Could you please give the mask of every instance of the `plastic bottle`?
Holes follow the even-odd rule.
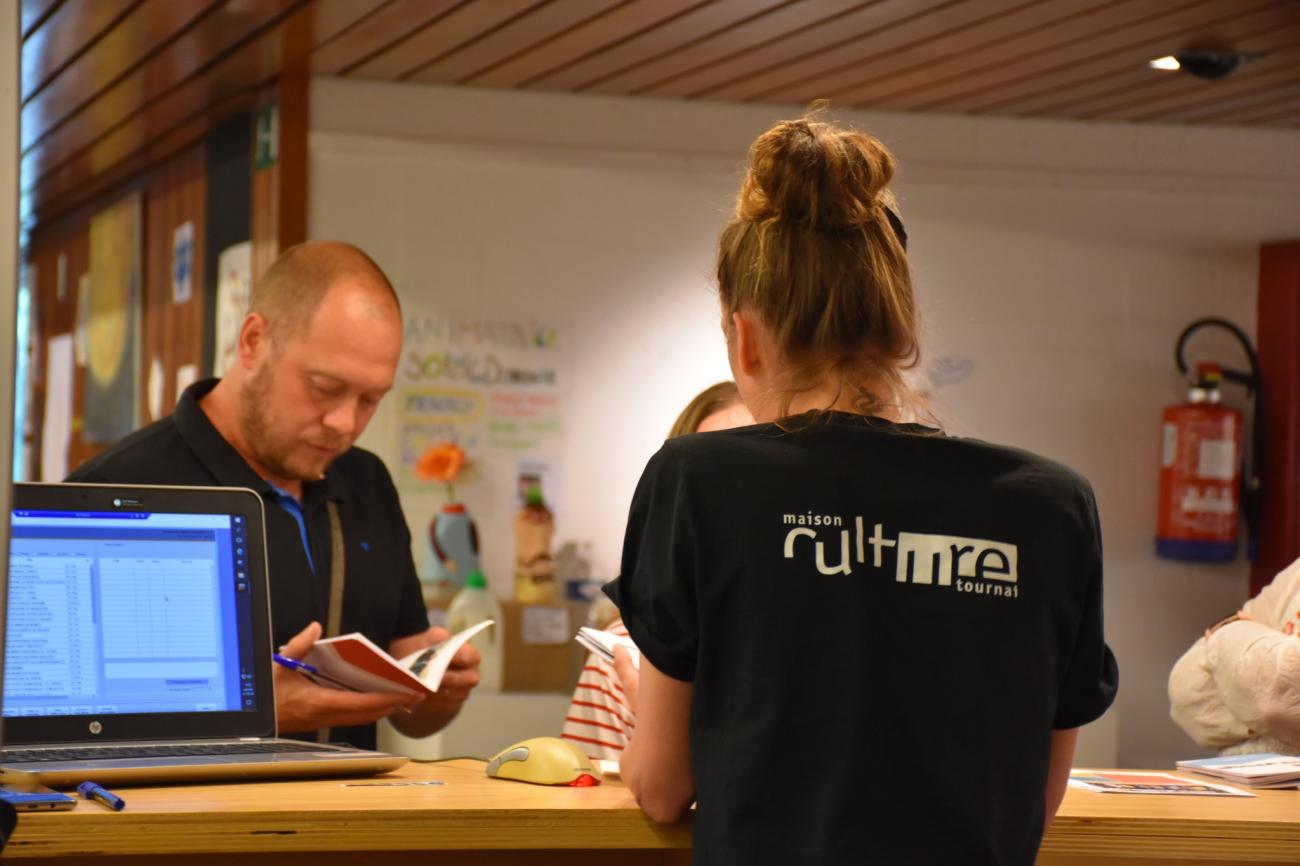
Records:
[[[543,499],[540,486],[535,484],[528,488],[524,505],[514,520],[514,532],[516,547],[516,561],[514,599],[521,604],[549,604],[555,602],[555,563],[550,551],[555,519]]]
[[[501,668],[501,633],[502,613],[481,571],[474,570],[467,575],[463,586],[451,601],[447,611],[447,628],[453,635],[486,619],[492,619],[497,624],[479,633],[469,642],[481,652],[480,675],[481,679],[478,688],[487,691],[499,691]]]
[[[479,568],[479,552],[477,526],[463,503],[445,503],[433,518],[425,535],[425,551],[421,574],[426,606],[445,611],[469,573]]]

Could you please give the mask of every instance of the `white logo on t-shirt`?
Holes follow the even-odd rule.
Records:
[[[801,550],[811,552],[819,574],[852,574],[854,564],[884,571],[884,551],[893,549],[895,582],[953,587],[959,591],[1018,598],[1018,549],[1016,545],[992,540],[926,533],[900,532],[893,538],[886,536],[882,522],[874,524],[872,533],[867,535],[864,517],[853,517],[852,529],[844,527],[844,519],[836,515],[784,514],[782,524],[791,527],[784,538],[783,558],[794,559]],[[823,539],[820,534],[828,530],[831,538]]]

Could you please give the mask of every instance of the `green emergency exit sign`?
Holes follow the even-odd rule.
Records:
[[[271,167],[278,161],[278,105],[272,104],[263,107],[258,111],[255,127],[255,170],[260,170]]]

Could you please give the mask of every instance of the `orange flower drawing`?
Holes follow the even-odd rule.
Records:
[[[467,462],[466,454],[458,445],[448,440],[431,445],[420,457],[413,470],[415,475],[422,480],[440,482],[449,486],[456,481]]]

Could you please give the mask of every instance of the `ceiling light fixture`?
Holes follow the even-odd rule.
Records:
[[[1234,72],[1242,63],[1262,57],[1260,53],[1248,53],[1232,50],[1189,50],[1151,60],[1148,64],[1151,68],[1166,71],[1182,71],[1199,78],[1208,79],[1222,78]]]

